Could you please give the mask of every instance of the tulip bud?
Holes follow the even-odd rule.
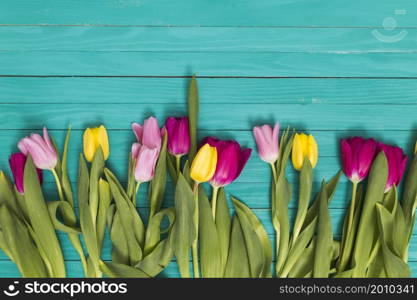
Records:
[[[381,143],[378,143],[378,150],[383,151],[387,159],[388,165],[388,176],[386,185],[385,192],[388,192],[394,185],[398,186],[404,174],[408,157],[404,154],[401,148]]]
[[[255,139],[257,145],[260,158],[264,161],[268,163],[273,164],[278,159],[279,149],[278,141],[279,129],[279,125],[280,124],[276,123],[273,129],[268,125],[258,126],[254,127],[253,131]]]
[[[181,156],[188,153],[190,148],[190,139],[188,121],[188,117],[184,117],[178,118],[170,117],[166,119],[166,124],[165,126],[168,133],[168,143],[167,147],[169,153],[176,156],[177,155]]]
[[[368,174],[376,153],[377,142],[373,139],[365,139],[361,137],[353,137],[346,139],[342,139],[340,144],[342,157],[343,170],[345,174],[349,179],[351,181],[355,183],[361,182]]]
[[[212,147],[207,143],[200,148],[195,157],[191,165],[190,174],[191,178],[198,183],[206,182],[211,180],[216,170],[217,158],[217,152],[216,147]]]
[[[304,162],[305,158],[308,158],[313,169],[316,166],[318,158],[318,149],[316,141],[312,135],[307,135],[303,133],[300,134],[296,133],[294,137],[292,149],[292,161],[293,165],[296,170],[301,170]]]
[[[54,169],[57,163],[58,159],[56,150],[51,141],[47,130],[45,126],[43,129],[43,138],[38,134],[32,134],[28,137],[21,139],[17,145],[20,151],[26,156],[30,154],[33,160],[34,164],[37,168],[42,169],[50,170]]]
[[[24,194],[24,171],[26,160],[26,156],[22,153],[14,153],[10,156],[9,161],[9,165],[12,172],[14,178],[14,182],[17,190],[20,194]],[[38,169],[36,169],[38,175],[39,181],[42,185],[43,173],[42,175],[42,170]]]
[[[162,141],[162,132],[159,127],[157,119],[153,117],[149,117],[149,118],[145,120],[143,126],[137,123],[132,123],[132,129],[139,143],[145,145],[149,148],[156,148],[160,152]]]
[[[106,128],[102,125],[95,128],[87,128],[85,131],[83,136],[84,154],[88,162],[92,162],[95,154],[99,147],[101,147],[103,154],[105,160],[107,160],[109,156],[109,142]]]
[[[203,144],[207,143],[211,146],[216,147],[217,153],[217,161],[216,170],[213,177],[210,181],[210,184],[214,187],[222,187],[229,184],[235,180],[240,174],[249,158],[252,150],[250,149],[241,149],[239,143],[233,140],[223,141],[225,140],[220,140],[214,137],[208,137],[203,140]]]

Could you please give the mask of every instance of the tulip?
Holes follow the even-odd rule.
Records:
[[[388,165],[388,176],[386,185],[385,192],[388,192],[394,185],[398,186],[404,174],[408,157],[404,155],[403,150],[399,147],[388,145],[379,142],[378,147],[378,151],[383,151],[387,159]]]
[[[207,182],[212,179],[214,174],[216,170],[217,158],[217,152],[216,147],[212,147],[207,143],[200,148],[195,157],[191,165],[190,174],[191,178],[197,183]]]
[[[279,125],[280,124],[276,123],[273,129],[268,125],[258,126],[254,127],[253,131],[258,150],[260,158],[264,161],[270,164],[274,164],[278,158],[279,150],[278,140],[279,130]]]
[[[149,118],[145,120],[143,126],[137,123],[132,123],[132,129],[137,139],[138,143],[145,145],[149,148],[153,149],[154,147],[159,152],[161,147],[162,141],[163,131],[159,129],[159,127],[157,119],[153,117],[149,117]]]
[[[339,262],[337,267],[339,272],[345,271],[352,253],[353,245],[348,241],[352,240],[352,235],[355,231],[352,229],[354,218],[354,214],[357,209],[356,198],[358,183],[365,179],[369,172],[377,150],[377,142],[373,139],[365,139],[361,137],[350,137],[352,138],[342,139],[340,145],[341,149],[343,170],[345,174],[352,183],[353,185],[352,192],[352,196],[347,217],[347,228],[342,236],[341,251]]]
[[[23,182],[24,178],[24,171],[26,160],[26,156],[22,153],[14,153],[10,156],[9,161],[9,165],[13,175],[16,188],[19,193],[23,195],[24,193],[24,186]],[[42,184],[43,177],[42,170],[38,169],[36,169],[38,174],[39,182]]]
[[[375,157],[377,145],[377,142],[373,139],[365,139],[361,137],[352,137],[350,138],[341,140],[341,150],[342,158],[343,170],[345,174],[351,182],[358,183],[367,177],[372,163]]]
[[[162,137],[165,131],[160,129],[156,118],[152,117],[146,119],[143,126],[137,123],[132,123],[132,129],[138,141],[132,145],[132,150],[131,152],[135,167],[134,170],[135,179],[138,183],[147,182],[153,179],[157,160],[161,149]]]
[[[293,165],[296,170],[301,170],[304,162],[305,158],[308,158],[313,169],[316,166],[318,158],[318,149],[316,141],[312,135],[307,135],[303,133],[300,134],[296,133],[294,137],[292,149],[292,159]]]
[[[38,134],[32,134],[28,137],[21,139],[17,145],[19,149],[25,156],[30,155],[32,157],[34,164],[38,169],[53,170],[56,165],[58,160],[57,155],[55,148],[52,143],[48,134],[46,127],[43,127],[43,138]]]
[[[168,133],[168,152],[175,156],[180,156],[184,155],[188,153],[190,148],[190,139],[188,121],[188,117],[184,117],[178,118],[170,117],[166,119],[166,124],[165,126]]]
[[[135,179],[138,183],[148,182],[153,179],[157,160],[159,154],[159,150],[155,148],[149,148],[145,145],[141,145],[138,143],[134,143],[132,146],[132,155],[135,160],[135,167],[134,171]]]
[[[208,137],[203,140],[204,145],[206,143],[213,147],[216,147],[217,153],[217,163],[215,172],[213,177],[210,181],[210,184],[214,187],[222,187],[229,184],[235,180],[240,174],[248,160],[250,156],[252,149],[241,149],[239,143],[233,140],[228,141],[220,140],[216,138],[212,137]]]
[[[92,162],[95,154],[99,147],[101,147],[103,154],[105,160],[107,160],[109,156],[109,144],[107,132],[106,128],[102,125],[95,128],[87,128],[85,131],[83,136],[84,154],[88,162]]]

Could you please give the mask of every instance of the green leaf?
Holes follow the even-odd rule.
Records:
[[[100,261],[100,267],[101,271],[109,277],[112,278],[150,278],[150,276],[141,270],[135,267],[118,263],[112,262],[106,262]]]
[[[66,136],[64,144],[61,167],[62,171],[61,179],[63,192],[65,196],[65,199],[70,203],[71,207],[74,207],[74,203],[72,189],[70,181],[68,174],[67,166],[68,154],[68,150],[71,132],[71,127],[69,127]]]
[[[189,86],[188,93],[188,108],[189,122],[190,142],[189,161],[193,161],[195,155],[197,151],[198,142],[197,135],[198,120],[199,108],[199,102],[197,82],[195,75],[191,79]]]
[[[413,159],[410,165],[405,181],[403,193],[402,204],[404,211],[405,218],[409,221],[412,220],[415,214],[417,203],[417,179],[416,181],[417,175],[417,154],[414,154]]]
[[[232,201],[235,207],[236,212],[238,216],[245,239],[249,260],[251,273],[252,277],[259,277],[263,278],[267,277],[271,277],[272,247],[267,234],[263,226],[256,216],[248,207],[238,200],[232,197]]]
[[[8,245],[7,248],[13,255],[13,260],[16,264],[23,277],[48,277],[48,273],[40,255],[31,237],[25,224],[17,218],[17,216],[4,205],[0,205],[0,226],[2,229],[2,235],[4,242]]]
[[[101,250],[104,238],[105,230],[106,223],[107,211],[110,205],[112,199],[111,196],[110,186],[109,186],[108,182],[103,179],[100,178],[99,183],[99,203],[97,219],[97,233],[98,243],[100,251],[101,253]]]
[[[96,224],[99,202],[99,180],[102,175],[105,163],[104,159],[104,155],[101,147],[98,148],[94,155],[93,160],[91,164],[89,185],[89,197],[88,201],[92,219],[94,225]]]
[[[294,225],[292,243],[296,240],[302,228],[307,212],[311,194],[313,177],[312,167],[308,158],[305,158],[300,174],[299,196],[298,207],[295,221]]]
[[[143,253],[141,247],[142,246],[138,240],[138,235],[137,237],[138,230],[143,230],[143,223],[142,228],[138,228],[140,225],[139,217],[135,208],[132,202],[128,198],[124,197],[119,187],[120,185],[114,174],[109,171],[111,170],[105,169],[104,172],[109,183],[111,191],[116,203],[117,210],[120,215],[121,222],[128,246],[128,250],[130,259],[130,265],[134,265],[138,263],[143,257]],[[143,236],[144,236],[144,231],[142,232]]]
[[[122,224],[120,216],[118,212],[119,211],[115,211],[112,224],[109,230],[110,232],[110,236],[112,243],[112,261],[116,263],[125,264],[130,264],[129,255],[128,244],[124,233]]]
[[[50,276],[57,277],[66,277],[64,261],[61,249],[44,199],[40,185],[36,169],[30,156],[28,156],[25,166],[24,177],[24,183],[25,197],[28,214],[30,221],[30,223],[34,231],[39,238],[39,242],[47,254],[52,266],[53,274]]]
[[[330,215],[329,216],[327,190],[323,181],[319,198],[320,199],[318,224],[316,245],[314,259],[314,265],[313,274],[314,278],[328,278],[330,273],[333,248],[333,238]]]
[[[373,163],[369,174],[366,194],[364,200],[360,222],[359,224],[353,256],[356,263],[353,273],[353,277],[364,277],[366,274],[366,269],[374,240],[376,240],[377,232],[377,218],[375,206],[378,203],[382,202],[383,197],[388,174],[388,169],[387,160],[382,150],[377,156]]]
[[[80,234],[82,230],[76,226],[77,220],[76,222],[76,217],[71,206],[68,202],[64,201],[52,201],[47,203],[48,209],[53,223],[56,229],[66,233],[76,234]],[[67,220],[66,224],[62,223],[56,216],[58,209],[67,216]]]
[[[231,234],[230,244],[230,248],[228,256],[228,259],[225,270],[225,278],[246,278],[251,277],[248,255],[245,243],[245,239],[243,233],[240,223],[239,219],[236,215],[233,219]]]
[[[376,205],[378,213],[379,226],[380,234],[381,247],[384,260],[384,264],[387,277],[392,278],[406,278],[411,276],[411,272],[407,264],[399,257],[394,253],[393,248],[393,237],[394,217],[382,204],[378,203]]]
[[[167,168],[166,164],[167,160],[167,133],[163,135],[163,140],[161,149],[156,166],[155,170],[155,174],[153,179],[150,184],[149,201],[150,213],[149,218],[151,219],[160,209],[162,204],[165,191],[166,183],[166,172]]]
[[[196,234],[195,231],[195,226],[193,220],[194,212],[195,208],[192,190],[182,174],[180,173],[177,180],[175,195],[175,211],[176,217],[174,225],[171,232],[170,239],[171,246],[176,256],[181,277],[186,278],[190,277],[189,262],[189,254],[191,246]]]
[[[231,227],[231,217],[229,212],[229,208],[227,203],[225,189],[220,187],[218,194],[217,200],[216,217],[215,225],[216,225],[221,251],[223,271],[224,272],[228,258],[228,254],[230,241]]]
[[[314,261],[316,240],[315,237],[314,237],[303,253],[296,262],[292,269],[291,270],[288,277],[291,278],[311,278],[312,276],[313,271],[314,267]]]
[[[202,278],[218,278],[223,276],[223,272],[222,257],[219,237],[213,217],[208,199],[202,187],[199,190],[199,218],[200,224],[199,226],[200,250],[201,268]]]
[[[144,252],[146,256],[151,253],[156,246],[157,246],[161,239],[161,224],[165,217],[167,217],[169,221],[169,225],[165,232],[170,231],[172,227],[175,222],[175,208],[171,207],[172,208],[167,208],[162,210],[155,214],[149,222],[148,227],[146,231],[145,248]]]
[[[175,156],[172,155],[168,153],[166,157],[166,163],[168,171],[174,183],[176,183],[178,178],[178,175],[175,166]]]
[[[14,187],[11,183],[8,178],[4,173],[3,171],[0,171],[0,205],[5,204],[11,209],[14,214],[22,220],[24,219],[24,216],[23,211],[26,211],[24,203],[18,202],[18,200],[14,192]]]
[[[87,165],[82,154],[80,154],[79,161],[78,193],[78,197],[80,220],[80,224],[81,228],[89,255],[92,262],[95,273],[99,272],[99,264],[100,256],[97,237],[96,230],[88,200],[90,194],[89,193],[89,178]]]
[[[135,266],[150,276],[153,277],[157,276],[161,272],[163,271],[166,266],[170,263],[174,255],[168,239],[163,239],[165,240],[160,241],[146,257]]]

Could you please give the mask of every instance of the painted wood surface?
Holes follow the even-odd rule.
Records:
[[[73,131],[69,161],[71,180],[76,182],[77,156],[81,149],[81,134],[85,127],[104,123],[109,130],[111,153],[109,164],[122,181],[126,180],[127,153],[134,138],[129,124],[154,114],[162,123],[168,115],[184,115],[187,83],[191,74],[199,75],[201,118],[199,136],[215,135],[224,138],[234,138],[247,147],[255,148],[251,130],[253,126],[261,123],[279,121],[283,128],[288,126],[314,133],[319,145],[319,163],[314,172],[315,191],[323,178],[328,179],[339,170],[339,138],[355,135],[371,137],[403,147],[408,154],[412,154],[417,134],[417,28],[415,1],[302,0],[260,1],[250,0],[216,1],[194,0],[175,1],[163,0],[23,0],[19,1],[3,0],[0,5],[0,169],[8,171],[7,158],[20,138],[47,125],[61,147],[66,129],[71,123]],[[273,235],[269,207],[269,168],[258,157],[255,151],[239,179],[227,188],[227,194],[236,196],[252,208],[265,226],[272,241]],[[350,198],[350,184],[343,178],[330,206],[334,233],[339,237],[341,221]],[[73,277],[82,276],[81,266],[65,235],[59,233],[69,273]],[[17,268],[0,252],[0,277],[19,276]],[[417,277],[417,231],[416,227],[410,247],[410,265]],[[51,174],[46,174],[44,190],[49,200],[57,197]],[[147,210],[145,186],[139,195],[139,210],[146,221]],[[177,264],[172,262],[161,277],[178,277]],[[173,205],[172,183],[169,183],[164,206]],[[288,173],[297,195],[297,174],[289,166]],[[110,260],[111,242],[106,239],[102,258]],[[293,217],[296,206],[295,195],[289,209]]]

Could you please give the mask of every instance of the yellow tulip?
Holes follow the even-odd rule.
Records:
[[[304,162],[305,158],[308,158],[313,169],[316,166],[318,158],[318,147],[316,141],[312,135],[300,134],[296,133],[294,137],[292,149],[292,159],[293,165],[296,170],[301,170]]]
[[[87,128],[84,133],[83,138],[84,154],[87,160],[90,162],[92,161],[97,150],[101,146],[105,161],[109,156],[109,144],[107,132],[105,127],[102,125],[95,128]]]
[[[197,153],[192,163],[190,173],[191,178],[198,183],[206,182],[210,180],[213,176],[215,172],[217,163],[217,152],[216,147],[212,147],[208,143],[201,147]]]

